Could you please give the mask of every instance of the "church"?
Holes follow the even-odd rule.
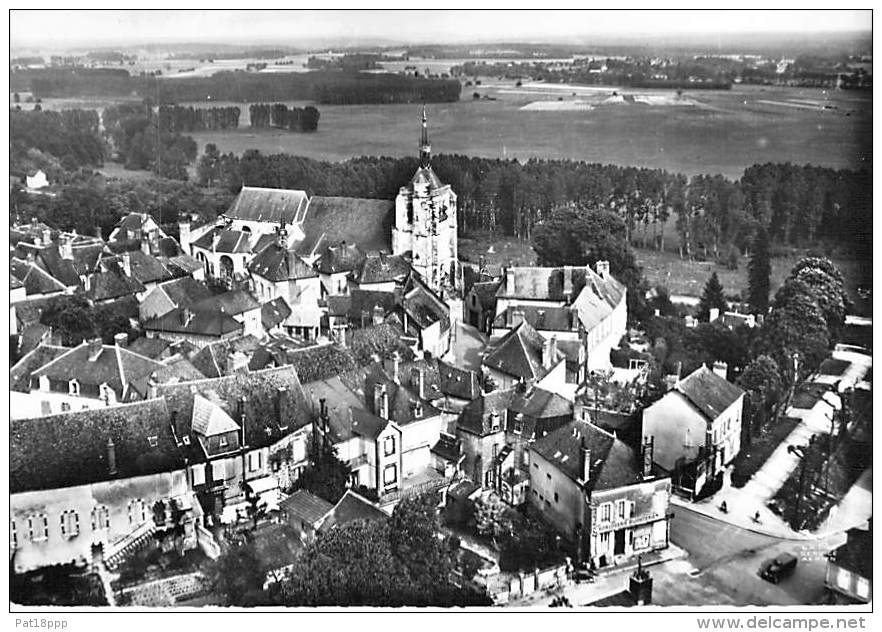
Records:
[[[427,117],[423,107],[419,150],[420,164],[411,180],[401,187],[395,201],[388,200],[307,195],[305,191],[244,186],[228,211],[218,217],[217,222],[192,230],[186,222],[180,225],[180,240],[183,248],[203,264],[206,276],[230,284],[248,282],[259,297],[271,300],[284,290],[283,286],[302,286],[303,277],[329,249],[354,246],[364,258],[373,253],[390,253],[406,260],[432,290],[441,296],[457,293],[461,287],[461,273],[457,257],[457,197],[449,185],[443,184],[432,169]],[[274,269],[268,272],[262,262],[256,280],[252,263],[267,249],[274,255],[260,258],[273,260]],[[296,302],[288,302],[296,312]]]

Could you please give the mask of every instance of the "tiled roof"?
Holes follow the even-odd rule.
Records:
[[[244,410],[246,443],[253,448],[268,446],[309,423],[311,418],[304,413],[306,399],[296,372],[292,367],[281,367],[261,371],[240,373],[219,378],[157,385],[157,395],[165,399],[169,410],[174,414],[178,435],[189,433],[196,393],[214,392],[218,399],[226,403],[231,419],[241,426],[242,418],[239,412],[239,403],[243,398],[247,399]]]
[[[357,327],[373,325],[374,310],[379,309],[383,318],[394,309],[400,297],[400,293],[371,290],[354,289],[348,296],[342,297],[329,296],[329,314],[335,316],[347,316],[351,325]]]
[[[391,250],[391,237],[394,220],[394,201],[377,199],[313,196],[310,201],[305,220],[302,226],[305,238],[298,248],[302,254],[317,253],[330,244],[337,244],[343,241],[356,245],[364,252],[372,250]]]
[[[675,384],[675,389],[689,400],[708,420],[713,421],[738,399],[744,395],[744,391],[740,388],[721,377],[705,366],[703,366]]]
[[[411,184],[418,185],[428,184],[431,189],[438,189],[445,186],[440,180],[430,165],[424,166],[419,166],[411,180]]]
[[[410,264],[402,255],[391,255],[375,252],[370,252],[366,256],[360,268],[354,273],[353,278],[358,285],[393,282],[403,282],[412,269]]]
[[[593,490],[606,490],[637,483],[641,478],[635,454],[629,447],[612,435],[588,423],[575,420],[539,439],[533,444],[531,449],[538,453],[571,479],[578,482],[582,475],[580,463],[580,447],[584,437],[591,461],[588,487]]]
[[[163,256],[159,257],[159,261],[174,275],[180,277],[186,277],[204,268],[203,264],[193,257],[186,254],[179,254],[171,256]],[[162,243],[167,240],[162,240]]]
[[[364,253],[354,244],[343,242],[337,245],[332,245],[328,246],[316,262],[317,269],[322,273],[328,274],[344,272],[350,272],[358,269],[361,265],[365,257]]]
[[[478,375],[476,372],[459,368],[440,361],[438,361],[438,368],[440,376],[439,385],[440,390],[443,394],[470,401],[481,395],[481,388]]]
[[[534,300],[564,301],[565,297],[563,292],[565,272],[565,268],[537,267],[511,267],[506,269],[496,293],[497,297],[514,298]],[[575,297],[584,285],[586,275],[585,268],[581,267],[569,267],[573,285],[573,292],[571,299]],[[513,287],[509,291],[509,279],[513,279]]]
[[[19,354],[23,355],[34,349],[40,344],[44,342],[50,342],[51,327],[38,322],[26,325],[21,329],[19,339]]]
[[[10,290],[12,290],[24,287],[24,284],[17,278],[10,273],[9,279],[10,285]]]
[[[290,351],[287,355],[288,363],[294,366],[303,383],[330,378],[341,373],[353,370],[357,367],[357,363],[349,350],[337,344],[327,344],[325,345],[317,345]]]
[[[80,284],[80,280],[78,272],[72,260],[63,258],[58,249],[57,245],[53,244],[39,248],[36,260],[38,265],[54,278],[68,287],[75,287]]]
[[[57,297],[56,295],[52,295],[36,299],[31,299],[21,302],[15,304],[16,312],[16,318],[22,327],[32,324],[39,323],[43,311],[55,301]]]
[[[150,338],[141,336],[129,344],[127,348],[131,351],[147,358],[156,359],[160,357],[170,346],[169,342],[160,338]]]
[[[523,315],[523,320],[527,321],[534,329],[546,331],[576,331],[578,327],[578,320],[574,309],[567,307],[540,307],[532,305],[509,306],[509,307],[494,319],[493,326],[501,328],[510,328],[520,321],[515,319],[515,315],[519,313]]]
[[[621,302],[625,295],[626,289],[624,285],[617,280],[611,275],[602,276],[593,270],[589,268],[589,279],[586,280],[586,284],[591,286],[595,294],[605,300],[610,307],[614,308]]]
[[[183,469],[186,465],[170,430],[170,416],[164,400],[155,399],[132,404],[66,413],[48,417],[10,421],[10,492],[17,493],[35,490],[56,489],[116,479],[122,479]],[[111,475],[108,460],[108,440],[113,442],[117,474]]]
[[[376,414],[380,413],[374,407],[375,384],[385,384],[388,400],[389,417],[400,426],[419,420],[439,415],[440,411],[428,401],[420,396],[410,386],[403,383],[396,383],[380,364],[374,364],[366,373],[364,387],[366,409]],[[422,414],[417,415],[417,403],[422,405]]]
[[[193,399],[191,429],[197,433],[207,437],[233,432],[238,432],[240,428],[220,405],[197,393]]]
[[[351,422],[351,430],[353,434],[373,440],[375,440],[379,435],[388,425],[389,421],[360,408],[350,408]]]
[[[234,200],[232,205],[224,214],[227,218],[251,221],[281,223],[292,224],[300,221],[309,201],[305,192],[298,190],[263,188],[258,187],[244,186]]]
[[[115,271],[93,273],[89,278],[89,290],[85,293],[93,300],[98,301],[112,299],[135,294],[145,291],[145,287],[136,279],[131,277],[127,277]]]
[[[334,505],[304,489],[299,489],[292,494],[280,503],[280,508],[288,513],[289,519],[293,518],[313,525],[323,518],[327,513],[333,509]]]
[[[119,394],[124,394],[124,389],[137,382],[147,379],[153,372],[162,367],[160,363],[121,347],[113,345],[102,345],[100,352],[94,360],[90,359],[90,345],[85,342],[33,372],[34,379],[46,375],[50,380],[67,382],[75,378],[81,386],[86,385],[97,387],[106,384]]]
[[[526,322],[522,323],[502,337],[485,357],[483,363],[487,366],[500,371],[506,374],[527,379],[539,379],[549,372],[542,366],[543,346],[545,338]],[[564,356],[558,351],[558,358],[554,359],[556,364]]]
[[[325,399],[326,403],[331,439],[335,443],[347,440],[353,437],[352,419],[351,410],[364,409],[364,404],[361,396],[348,387],[338,376],[322,380],[303,382],[303,391],[307,396],[308,400],[304,406],[304,414],[311,417],[316,414],[319,409],[319,400]]]
[[[573,413],[573,404],[563,396],[541,388],[516,386],[514,396],[509,405],[509,410],[515,413],[521,413],[527,418],[537,419],[560,418],[571,418]]]
[[[147,321],[143,323],[143,329],[160,332],[177,333],[213,337],[218,337],[231,333],[243,330],[244,326],[228,314],[219,312],[192,312],[178,308],[161,316]]]
[[[264,303],[261,307],[261,322],[264,330],[269,331],[284,321],[291,315],[292,311],[283,297],[279,297],[271,301]]]
[[[432,447],[430,451],[445,460],[453,462],[458,462],[463,456],[461,449],[461,442],[454,436],[442,432],[437,443]]]
[[[498,419],[500,432],[504,430],[504,415],[514,395],[514,388],[491,392],[469,402],[461,412],[456,422],[457,428],[481,436],[485,436],[494,432],[492,427],[490,415],[494,413],[499,415]]]
[[[102,259],[101,264],[106,269],[115,269],[122,274],[123,268],[123,257],[129,256],[131,275],[141,283],[156,283],[172,279],[183,275],[178,271],[173,271],[166,267],[159,259],[140,250],[136,250],[125,254],[109,256]]]
[[[235,316],[260,308],[260,303],[252,296],[250,292],[244,289],[238,289],[207,297],[192,304],[191,309],[195,312],[218,312]]]
[[[41,344],[24,355],[10,370],[10,390],[27,393],[31,390],[31,377],[32,373],[70,350],[70,348],[46,344]]]
[[[208,251],[231,254],[249,253],[253,251],[250,241],[252,237],[252,233],[232,230],[216,226],[193,241],[191,245]]]
[[[10,260],[10,273],[16,278],[25,286],[27,295],[47,294],[66,291],[66,286],[41,269],[33,263],[15,258]]]
[[[846,543],[833,550],[830,556],[830,563],[850,571],[861,577],[872,580],[873,562],[873,534],[871,529],[857,528],[848,529]]]
[[[496,304],[496,296],[499,285],[499,281],[490,281],[486,282],[477,282],[472,285],[471,292],[475,293],[483,309],[488,310],[494,309]]]
[[[176,307],[188,307],[201,300],[211,297],[213,293],[206,285],[189,276],[186,276],[181,278],[165,282],[159,285],[154,291],[161,291],[167,296]]]
[[[337,525],[342,525],[357,520],[386,520],[390,517],[377,506],[351,490],[347,491],[334,507],[320,528],[321,531],[325,531]]]
[[[287,250],[275,242],[265,248],[247,265],[250,273],[258,275],[272,282],[276,282],[317,277],[318,273],[309,265],[293,250]]]
[[[402,306],[406,314],[422,328],[426,328],[435,323],[440,323],[442,332],[450,328],[449,308],[442,300],[420,281],[413,277],[409,280],[405,295],[402,301]]]
[[[159,383],[168,383],[188,381],[202,380],[208,377],[201,372],[187,359],[177,357],[163,362],[163,368],[156,371],[153,375]]]

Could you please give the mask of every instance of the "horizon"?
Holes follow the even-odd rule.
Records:
[[[306,50],[320,46],[350,47],[354,46],[481,45],[522,44],[597,45],[634,44],[635,40],[650,46],[676,39],[719,47],[742,43],[736,40],[773,40],[778,36],[816,35],[839,38],[872,36],[872,15],[870,11],[824,11],[798,10],[772,11],[660,10],[498,11],[410,11],[394,10],[306,11],[284,10],[250,11],[156,11],[12,10],[10,14],[10,50],[74,50],[84,48],[208,45],[247,46],[282,46]]]

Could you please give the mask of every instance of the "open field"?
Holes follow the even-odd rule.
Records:
[[[662,168],[687,174],[720,173],[735,179],[751,164],[769,162],[809,163],[843,169],[872,165],[872,99],[870,95],[809,89],[746,86],[736,86],[730,91],[691,91],[678,98],[676,92],[534,84],[515,89],[512,84],[464,87],[461,102],[428,105],[433,152],[496,158],[550,158]],[[221,151],[239,153],[252,148],[268,154],[282,152],[335,161],[362,155],[404,156],[417,154],[419,108],[415,105],[318,106],[322,115],[316,134],[301,134],[275,130],[250,130],[246,104],[237,104],[244,109],[239,131],[193,133],[201,149],[208,142],[216,144]],[[496,100],[471,99],[473,91]],[[611,99],[613,91],[629,98]]]

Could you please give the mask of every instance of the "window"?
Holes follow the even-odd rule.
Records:
[[[76,379],[71,379],[69,382],[69,394],[77,397],[80,393],[80,386]]]
[[[639,533],[634,536],[633,547],[635,550],[639,550],[649,548],[650,542],[650,535],[649,531],[643,531],[645,532]]]
[[[92,531],[110,528],[110,521],[108,508],[102,504],[93,508],[91,518]]]
[[[836,582],[839,587],[844,590],[848,590],[850,588],[851,580],[851,573],[843,568],[839,568],[837,574]]]
[[[390,436],[385,438],[384,443],[384,452],[385,456],[390,456],[394,454],[396,449],[395,442],[395,437]]]
[[[533,463],[533,467],[536,469],[539,469],[539,467],[538,463]],[[525,454],[527,454],[526,451]]]
[[[79,533],[79,517],[77,512],[73,510],[69,510],[61,513],[60,518],[60,527],[62,537],[72,538],[77,536]]]
[[[62,402],[61,405],[61,411],[64,412],[70,411],[71,409],[70,403],[66,402]]]
[[[10,542],[13,549],[18,547],[17,533],[16,526],[16,522],[13,518],[10,522]]]
[[[194,464],[192,471],[192,477],[193,479],[192,484],[196,486],[205,484],[205,466],[202,464]]]
[[[559,502],[559,496],[558,492],[554,492],[554,499],[555,503]]]
[[[394,485],[397,481],[397,466],[393,464],[385,467],[383,473],[383,479],[384,485]]]
[[[515,417],[514,423],[514,427],[513,429],[514,433],[519,434],[523,431],[523,415],[519,412]]]
[[[48,539],[48,517],[44,514],[32,514],[28,519],[29,539],[33,542],[44,541]]]
[[[522,453],[522,462],[523,466],[528,467],[529,467],[530,462],[529,457],[529,452],[525,449]]]
[[[617,518],[621,520],[626,519],[626,501],[622,500],[617,501]]]
[[[858,596],[864,599],[869,599],[869,582],[867,578],[862,577],[858,577],[856,584],[856,592]]]
[[[685,432],[684,443],[684,447],[691,448],[693,445],[691,437],[691,431],[688,427]]]
[[[129,502],[128,507],[128,516],[130,525],[140,525],[147,521],[147,507],[145,502],[141,499],[136,499]]]
[[[257,453],[248,453],[248,467],[249,471],[253,472],[259,470],[262,464],[262,453],[258,451]]]
[[[222,448],[226,448],[228,445],[228,441],[226,435],[221,435],[219,439],[219,446]]]
[[[600,520],[603,522],[609,522],[611,518],[611,503],[604,503],[600,505]]]
[[[610,541],[610,532],[608,531],[600,534],[600,551],[606,551],[609,549]]]
[[[551,480],[551,475],[550,473],[546,473],[546,476],[548,480]]]

